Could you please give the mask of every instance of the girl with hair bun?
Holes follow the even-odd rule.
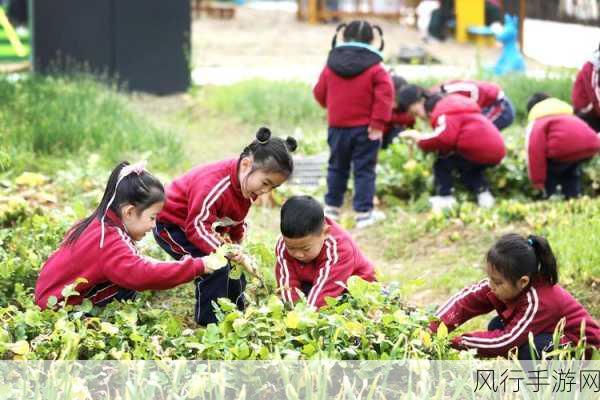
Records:
[[[257,131],[255,140],[244,149],[238,158],[198,166],[176,179],[167,187],[165,205],[158,217],[154,235],[157,243],[176,260],[189,255],[201,257],[214,253],[223,243],[240,243],[245,236],[246,226],[245,220],[251,205],[262,194],[268,193],[285,182],[293,172],[293,161],[292,154],[298,145],[293,137],[283,139],[271,136],[271,131],[264,126]],[[226,297],[233,301],[242,310],[244,306],[242,295],[246,285],[243,273],[239,280],[229,276],[231,266],[227,265],[213,273],[196,280],[196,299],[195,320],[203,326],[216,321],[212,303],[221,297]]]

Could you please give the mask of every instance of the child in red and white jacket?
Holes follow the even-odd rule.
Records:
[[[264,127],[259,129],[253,142],[243,150],[239,158],[222,161],[196,167],[184,175],[174,180],[167,188],[166,203],[157,220],[154,236],[158,244],[176,260],[187,255],[203,256],[213,253],[223,244],[227,242],[239,243],[243,240],[246,228],[245,220],[251,205],[260,195],[267,193],[285,182],[293,172],[293,159],[291,154],[297,147],[295,139],[289,137],[285,140],[278,138],[272,138],[270,130]],[[195,318],[200,325],[217,322],[212,303],[221,297],[227,297],[242,309],[244,305],[242,294],[245,288],[245,275],[236,280],[229,276],[230,266],[196,280],[196,301]],[[242,266],[250,266],[246,263],[242,262]],[[251,268],[248,272],[255,273]]]
[[[471,332],[454,338],[452,342],[453,346],[460,349],[475,349],[479,355],[487,357],[506,356],[514,348],[518,348],[518,359],[531,359],[531,353],[535,350],[535,358],[540,358],[542,351],[547,351],[552,347],[553,333],[559,323],[564,320],[563,336],[559,339],[561,344],[571,343],[576,344],[583,339],[587,348],[600,348],[600,326],[574,297],[558,284],[558,275],[555,257],[548,242],[542,237],[532,235],[527,238],[514,233],[505,235],[498,240],[488,252],[486,257],[488,278],[472,286],[466,288],[449,299],[437,312],[436,316],[451,330],[461,325],[470,319],[496,310],[499,314],[490,321],[487,331]],[[437,332],[440,322],[436,321],[429,326],[432,331]],[[530,348],[528,338],[529,334],[533,335],[534,349]],[[586,329],[580,337],[583,323]]]
[[[600,44],[599,47],[592,57],[590,61],[586,62],[578,73],[572,91],[572,99],[573,105],[576,115],[583,119],[595,132],[600,132]]]
[[[51,255],[42,268],[35,287],[35,301],[42,308],[51,307],[64,300],[62,292],[66,285],[75,284],[74,290],[80,294],[67,298],[67,304],[79,304],[86,298],[101,307],[113,300],[133,299],[138,291],[168,289],[214,271],[221,267],[216,257],[195,258],[188,255],[175,262],[160,262],[140,255],[135,243],[154,227],[156,217],[164,203],[164,190],[162,184],[139,164],[130,165],[123,161],[112,172],[100,204],[90,216],[75,224],[68,232],[59,249]]]
[[[442,84],[439,88],[442,93],[455,94],[459,94],[472,99],[480,106],[483,115],[487,118],[500,130],[510,126],[514,120],[515,114],[514,107],[509,99],[498,84],[492,82],[469,80],[455,80]]]
[[[356,226],[360,228],[368,226],[384,218],[383,213],[374,209],[373,199],[375,194],[376,168],[377,157],[386,124],[390,119],[393,105],[393,86],[389,75],[382,65],[383,58],[380,52],[384,45],[381,28],[370,24],[366,21],[354,21],[339,25],[332,41],[332,49],[329,54],[327,64],[321,73],[313,92],[315,98],[321,106],[327,108],[328,120],[328,141],[330,152],[327,179],[327,192],[325,196],[325,214],[335,220],[339,220],[341,207],[343,203],[351,168],[354,174],[354,192],[353,207],[356,213]],[[374,39],[374,30],[378,31],[381,37],[381,46],[378,50],[371,46]],[[343,43],[336,46],[337,35],[343,29]]]
[[[356,275],[367,281],[375,281],[373,265],[366,258],[349,235],[331,219],[325,217],[322,206],[311,196],[294,196],[287,200],[281,210],[281,219],[280,223],[282,236],[278,241],[276,247],[276,277],[279,290],[284,301],[291,303],[296,302],[303,293],[309,305],[318,308],[324,306],[326,297],[337,297],[344,293],[346,283],[350,276]]]
[[[403,89],[400,95],[410,112],[414,115],[429,120],[434,131],[430,134],[420,134],[414,131],[404,131],[400,136],[413,139],[423,151],[436,153],[437,157],[433,167],[436,195],[430,198],[432,209],[438,211],[454,206],[456,201],[453,195],[453,171],[457,169],[465,186],[477,197],[479,206],[486,208],[492,207],[494,203],[484,172],[487,168],[499,164],[506,154],[504,142],[499,130],[486,118],[481,114],[479,105],[472,100],[459,95],[451,95],[429,94],[415,85],[410,85]]]
[[[581,196],[581,186],[582,163],[591,158],[600,151],[600,139],[597,133],[578,117],[573,115],[571,105],[544,93],[536,93],[528,101],[527,108],[529,115],[529,124],[526,131],[526,141],[527,161],[530,180],[536,189],[544,189],[546,199],[557,192],[557,185],[561,186],[562,193],[567,199]]]
[[[383,137],[381,149],[387,149],[402,131],[413,128],[416,122],[415,117],[411,114],[400,105],[398,101],[398,95],[400,92],[408,83],[404,78],[390,71],[390,73],[394,89],[394,103],[390,120],[387,122],[383,131]]]

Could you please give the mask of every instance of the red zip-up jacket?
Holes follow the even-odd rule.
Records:
[[[452,343],[455,347],[476,349],[479,355],[490,357],[507,355],[510,349],[527,343],[530,331],[534,336],[543,333],[552,334],[560,320],[565,318],[564,335],[561,339],[561,343],[578,343],[580,338],[581,323],[585,321],[585,336],[587,345],[596,348],[600,347],[600,327],[580,303],[560,285],[551,285],[540,279],[536,280],[514,300],[507,304],[499,300],[491,291],[487,278],[479,283],[466,288],[449,299],[437,312],[436,316],[451,330],[459,326],[473,317],[487,313],[495,309],[504,323],[504,329],[468,333],[454,338]],[[433,332],[437,331],[440,322],[434,322],[429,326]]]
[[[305,264],[292,257],[287,251],[283,237],[279,239],[276,246],[276,275],[277,283],[284,301],[292,303],[298,300],[303,284],[307,284],[312,287],[307,297],[307,304],[318,308],[325,305],[325,297],[339,297],[345,290],[344,286],[350,276],[356,275],[367,281],[375,281],[374,267],[362,253],[348,233],[333,221],[326,217],[325,222],[330,228],[329,234],[320,253],[314,261]]]
[[[598,73],[600,66],[600,61],[592,62],[591,61],[586,63],[578,73],[572,91],[572,101],[576,114],[591,114],[600,117],[600,85]]]
[[[238,177],[237,158],[195,167],[184,175],[176,179],[167,187],[165,204],[157,219],[161,223],[179,226],[181,230],[185,232],[186,238],[202,252],[208,255],[220,247],[221,243],[215,233],[221,234],[228,233],[233,242],[239,243],[243,238],[246,227],[245,220],[251,204],[250,200],[243,197]]]
[[[438,152],[442,154],[456,153],[469,160],[479,164],[494,165],[500,163],[506,153],[504,141],[499,131],[493,124],[481,114],[480,106],[472,100],[459,95],[451,94],[441,99],[436,105],[430,114],[430,122],[434,130],[432,134],[418,141],[418,145],[423,151]]]
[[[61,292],[66,285],[73,284],[77,278],[83,278],[88,281],[80,283],[74,288],[81,295],[68,298],[68,304],[79,304],[88,296],[94,304],[106,300],[114,296],[120,288],[139,291],[168,289],[193,280],[205,272],[202,258],[185,257],[178,261],[166,262],[154,260],[139,254],[134,241],[128,234],[117,215],[110,211],[106,215],[105,223],[104,245],[100,249],[101,227],[99,219],[94,219],[77,240],[71,245],[62,244],[60,248],[51,255],[42,268],[35,287],[35,301],[43,309],[47,307],[48,298],[53,295],[59,302],[64,299]],[[108,284],[105,288],[91,295],[90,291],[96,286],[104,283]]]
[[[582,119],[572,115],[551,115],[537,119],[529,125],[526,135],[527,160],[530,180],[535,187],[543,189],[547,176],[547,160],[551,159],[566,162],[584,160],[593,156],[600,150],[600,138]]]
[[[481,109],[488,108],[504,97],[503,91],[500,86],[494,83],[490,82],[470,80],[455,80],[442,84],[440,88],[442,92],[459,94],[474,100],[479,105]]]
[[[336,48],[332,50],[328,59],[328,64],[321,73],[313,92],[315,98],[321,106],[327,109],[328,119],[328,126],[336,128],[346,128],[364,126],[383,131],[391,117],[394,92],[392,80],[389,74],[382,65],[380,57],[365,49],[349,46]]]

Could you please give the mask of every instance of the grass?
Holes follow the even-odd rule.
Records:
[[[13,166],[22,165],[16,169],[35,169],[41,158],[61,158],[65,156],[78,156],[91,152],[99,152],[108,164],[113,164],[124,158],[140,157],[153,158],[161,168],[172,167],[181,157],[181,146],[177,137],[157,129],[139,114],[132,111],[124,95],[118,92],[116,87],[82,75],[70,78],[58,76],[44,77],[29,75],[21,75],[16,77],[0,77],[0,121],[0,134],[3,138],[3,151],[11,157]]]

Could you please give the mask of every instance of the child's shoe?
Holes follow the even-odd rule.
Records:
[[[338,207],[333,206],[325,205],[324,210],[324,216],[336,222],[339,222],[341,214],[341,209]]]
[[[493,207],[495,203],[495,199],[489,191],[485,191],[483,192],[478,194],[478,203],[479,207],[483,208],[488,209]]]
[[[454,207],[456,203],[456,199],[451,195],[446,196],[433,196],[429,198],[429,202],[431,206],[433,212],[441,212],[444,210]]]
[[[367,212],[357,213],[355,219],[357,228],[361,229],[374,224],[380,221],[385,219],[385,214],[382,212],[375,209]]]

